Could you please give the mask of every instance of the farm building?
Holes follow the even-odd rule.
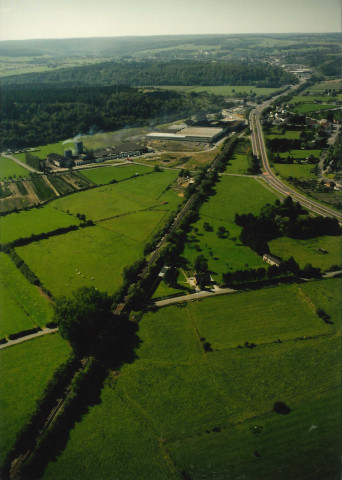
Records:
[[[278,258],[269,254],[264,254],[263,257],[263,261],[267,262],[268,264],[277,266],[279,267],[281,263],[281,260]]]

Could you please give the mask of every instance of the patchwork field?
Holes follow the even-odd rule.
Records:
[[[324,236],[305,240],[295,239],[284,237],[278,238],[269,242],[270,251],[275,255],[284,258],[288,258],[292,255],[302,269],[308,262],[324,271],[334,265],[341,265],[341,250],[342,240],[340,236]]]
[[[5,456],[15,439],[17,431],[24,425],[27,418],[34,410],[36,400],[40,397],[48,381],[57,367],[66,360],[70,353],[70,348],[58,334],[51,334],[0,351],[0,363],[1,381],[0,404],[1,433],[0,440],[0,464]]]
[[[166,171],[161,173],[157,172],[113,185],[90,190],[59,199],[52,204],[62,215],[82,213],[96,222],[96,226],[89,227],[27,245],[16,249],[18,253],[47,288],[56,296],[68,293],[84,285],[92,285],[111,294],[121,285],[121,271],[123,267],[131,264],[142,255],[144,245],[149,237],[165,220],[176,207],[181,199],[169,187],[170,182],[177,177],[175,172]]]
[[[108,184],[114,180],[118,181],[126,179],[137,174],[141,175],[144,174],[149,173],[152,171],[151,167],[147,167],[140,165],[127,165],[120,167],[116,166],[108,167],[102,167],[90,169],[83,170],[79,173],[96,184],[100,185],[104,184]]]
[[[55,203],[52,203],[43,207],[36,209],[14,213],[1,217],[0,243],[9,243],[19,238],[29,237],[33,234],[37,235],[46,232],[52,231],[58,228],[73,225],[79,225],[80,221],[76,216],[74,216],[55,208]]]
[[[52,310],[51,306],[46,299],[42,297],[37,287],[30,283],[13,263],[9,256],[4,253],[0,252],[0,296],[1,300],[0,305],[0,338],[5,337],[12,333],[38,326],[43,326],[48,322],[52,320]]]
[[[29,173],[30,172],[12,160],[4,157],[0,155],[0,180],[6,179],[9,177],[13,177],[13,178],[21,176],[24,177],[28,176]]]
[[[238,478],[273,479],[275,474],[277,479],[325,480],[338,478],[339,464],[339,446],[340,398],[337,393],[340,382],[339,358],[341,349],[339,336],[334,333],[340,321],[334,312],[338,311],[338,300],[330,289],[341,284],[333,279],[323,290],[332,294],[326,298],[335,325],[327,325],[315,315],[310,304],[311,295],[305,290],[309,300],[300,293],[301,286],[269,288],[269,298],[260,298],[254,311],[246,309],[256,292],[232,295],[190,303],[183,307],[174,306],[147,313],[140,323],[141,342],[135,362],[122,368],[119,378],[110,376],[102,393],[102,402],[89,412],[71,433],[68,445],[56,462],[49,464],[43,480],[67,477],[71,480],[109,478],[114,470],[117,480],[137,478],[143,480],[171,478],[213,479]],[[259,340],[255,349],[234,347],[244,338],[251,336],[251,331]],[[225,349],[204,353],[203,334],[207,342],[221,342]],[[291,410],[287,416],[272,411],[275,401],[285,402]],[[281,343],[274,343],[274,325],[288,340]],[[279,300],[292,306],[277,311],[271,306]],[[303,332],[312,339],[295,340]],[[222,323],[233,327],[229,336]],[[305,287],[317,284],[320,289],[324,282],[313,282]],[[293,442],[293,438],[300,438],[299,444]],[[256,326],[257,318],[262,319],[267,317]],[[268,306],[265,313],[264,300]]]
[[[199,254],[203,254],[208,261],[209,268],[216,281],[220,282],[222,273],[232,270],[266,266],[261,258],[251,249],[240,244],[238,238],[242,229],[234,223],[235,213],[259,213],[260,209],[268,202],[273,203],[276,197],[259,183],[252,178],[221,176],[216,188],[216,194],[208,199],[200,209],[200,219],[195,223],[189,236],[183,256],[192,263]],[[218,238],[217,233],[219,226],[224,226],[228,232],[227,238]],[[210,225],[213,231],[205,231],[204,226],[205,221]]]

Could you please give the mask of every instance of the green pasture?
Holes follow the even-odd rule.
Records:
[[[143,480],[171,478],[183,479],[185,471],[191,478],[238,478],[241,474],[248,478],[273,479],[276,471],[279,479],[326,480],[328,474],[338,468],[340,455],[338,442],[341,400],[334,392],[340,383],[340,338],[312,312],[307,300],[295,286],[270,289],[273,300],[273,322],[269,322],[272,301],[268,300],[266,319],[263,324],[263,301],[258,303],[259,320],[255,319],[253,312],[243,314],[256,292],[221,297],[215,320],[210,313],[217,299],[207,299],[181,307],[173,306],[146,313],[140,323],[139,334],[142,340],[133,363],[125,365],[117,378],[110,374],[99,405],[92,407],[72,431],[68,445],[57,460],[49,465],[43,480],[67,477],[71,480],[102,478],[110,478],[114,470],[117,480],[136,478]],[[241,320],[241,328],[233,328],[228,344],[235,345],[252,330],[256,332],[255,321],[259,323],[257,348],[232,348],[204,353],[202,328],[206,329],[206,340],[223,337],[227,339],[232,310],[227,313],[233,299],[243,295],[247,296],[234,311]],[[280,415],[272,411],[275,400],[285,402],[292,410],[289,415]],[[281,343],[272,343],[276,323],[276,332],[282,329],[288,340]],[[294,340],[300,332],[317,337],[307,340]],[[304,454],[299,471],[296,458],[298,451]],[[294,306],[277,315],[286,301]],[[326,299],[337,308],[338,298]],[[252,451],[261,452],[258,459]],[[228,324],[225,330],[219,322]],[[320,469],[318,477],[312,473]]]
[[[335,89],[335,90],[342,89],[342,81],[340,80],[329,80],[318,83],[310,87],[310,90],[314,90],[314,91],[318,90]]]
[[[52,308],[46,299],[41,296],[36,286],[32,285],[24,276],[14,264],[7,254],[0,252],[0,257],[1,261],[0,268],[0,337],[5,337],[12,333],[38,326],[44,326],[47,322],[52,320]]]
[[[290,285],[265,289],[244,293],[232,294],[228,297],[220,296],[214,297],[205,302],[193,302],[188,308],[200,336],[205,337],[214,350],[219,350],[243,346],[246,342],[259,344],[273,342],[279,339],[283,341],[303,336],[318,335],[331,332],[331,326],[324,323],[315,313],[314,299],[311,303],[302,292],[300,287],[296,285]]]
[[[61,227],[66,227],[72,225],[78,225],[81,221],[76,217],[55,208],[55,203],[50,204],[39,208],[35,208],[25,211],[21,211],[17,213],[12,213],[0,218],[0,243],[8,243],[20,238],[29,237],[33,234],[39,234],[51,231]]]
[[[69,355],[70,349],[66,342],[57,334],[50,334],[18,345],[6,348],[0,351],[1,390],[0,395],[0,418],[1,422],[0,451],[0,463],[2,463],[7,452],[11,447],[19,430],[25,423],[29,415],[35,410],[35,402],[41,395],[48,381],[57,367],[66,360]]]
[[[136,165],[124,165],[126,166],[97,167],[99,168],[87,169],[83,170],[79,173],[96,184],[100,185],[109,183],[114,180],[118,181],[123,180],[129,178],[137,173],[140,175],[142,174],[149,173],[153,170],[148,166]]]
[[[313,179],[317,179],[317,176],[311,171],[315,169],[315,165],[295,164],[283,164],[273,163],[273,167],[276,172],[280,174],[280,176],[286,178],[290,176],[297,178]]]
[[[42,282],[45,287],[52,292],[53,296],[67,295],[80,287],[93,285],[100,290],[113,294],[121,283],[121,271],[124,266],[131,264],[141,256],[143,251],[143,245],[126,237],[101,227],[96,226],[87,228],[30,244],[16,249],[18,253]],[[151,228],[150,224],[147,228]]]
[[[0,180],[6,179],[11,176],[12,177],[16,176],[17,177],[21,176],[24,177],[28,176],[29,172],[28,170],[18,164],[13,160],[0,156]]]
[[[215,188],[216,192],[215,196],[210,196],[200,209],[200,219],[195,223],[191,232],[188,236],[188,241],[185,246],[184,257],[192,263],[199,254],[203,254],[208,261],[209,268],[216,281],[220,282],[222,273],[238,269],[262,267],[266,265],[254,251],[238,242],[241,228],[234,223],[235,213],[259,213],[260,209],[267,203],[273,203],[275,199],[274,195],[253,178],[221,176],[220,181]],[[217,233],[219,226],[224,226],[229,233],[228,238],[218,238]],[[210,224],[214,231],[205,231],[203,227],[205,221]]]
[[[271,133],[269,134],[267,134],[267,138],[270,139],[278,138],[295,139],[299,139],[301,131],[299,130],[286,130],[286,131],[283,135],[282,132],[275,128],[272,128]]]
[[[150,175],[140,176],[121,183],[100,187],[82,192],[76,193],[71,196],[58,199],[54,202],[54,206],[63,211],[69,211],[73,214],[80,213],[85,214],[87,218],[95,221],[112,218],[118,215],[136,212],[145,208],[157,207],[164,210],[173,209],[179,201],[176,193],[169,189],[169,185],[176,179],[177,173],[169,170],[161,172],[154,172]],[[168,201],[168,204],[161,204]]]
[[[285,152],[279,153],[280,157],[282,158],[286,158],[289,156],[293,157],[295,159],[305,159],[312,155],[316,158],[319,159],[321,154],[321,150],[313,149],[315,150],[309,149],[311,150],[303,149],[296,149],[292,150],[288,151],[290,152]]]
[[[291,103],[296,104],[314,104],[315,101],[325,102],[326,103],[330,103],[332,107],[337,105],[333,105],[335,100],[340,100],[339,96],[334,97],[327,95],[316,94],[314,95],[298,95],[291,98]]]
[[[251,145],[249,140],[245,140],[244,142],[241,141],[235,148],[233,154],[229,159],[228,163],[225,170],[225,173],[240,174],[246,174],[249,166],[247,160],[247,152],[251,149]]]
[[[235,479],[246,478],[268,480],[313,480],[338,480],[340,473],[339,455],[341,436],[336,426],[341,423],[340,408],[341,410],[340,389],[336,388],[297,405],[289,415],[278,415],[272,412],[240,424],[229,426],[216,433],[197,435],[166,445],[178,470],[187,469],[192,478]]]
[[[162,89],[180,91],[193,91],[197,93],[203,92],[203,91],[217,95],[226,95],[233,96],[237,94],[247,94],[247,95],[255,93],[257,96],[262,95],[268,95],[275,94],[280,88],[267,88],[251,86],[252,85],[246,86],[231,86],[227,85],[221,86],[177,86],[169,85],[167,86],[159,86],[155,88]]]
[[[315,238],[303,240],[299,239],[294,239],[286,237],[281,237],[270,241],[269,245],[271,253],[284,259],[293,256],[302,269],[308,262],[324,271],[331,267],[333,265],[341,265],[341,236],[324,236]],[[324,249],[327,253],[320,252],[319,249]]]
[[[322,104],[306,103],[304,104],[300,104],[295,107],[295,111],[298,113],[302,113],[304,114],[321,110],[329,110],[337,107],[333,106],[335,105]]]

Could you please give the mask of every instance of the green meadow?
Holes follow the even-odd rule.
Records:
[[[58,334],[50,334],[15,346],[6,348],[0,351],[1,390],[0,395],[0,418],[1,422],[0,451],[0,463],[2,463],[7,452],[11,447],[18,431],[26,422],[30,414],[34,411],[36,401],[41,395],[48,381],[57,367],[66,360],[70,352],[70,348]]]
[[[308,113],[317,111],[322,110],[329,110],[337,107],[334,105],[322,104],[306,103],[304,104],[300,104],[295,107],[295,111],[298,113]]]
[[[136,174],[140,175],[152,172],[152,168],[148,166],[136,165],[126,165],[122,166],[118,166],[102,167],[82,170],[80,173],[82,175],[93,182],[98,185],[107,184],[114,180],[118,181],[127,179]]]
[[[238,239],[242,229],[234,223],[235,213],[259,213],[260,209],[267,203],[273,203],[275,199],[274,195],[253,178],[221,176],[219,183],[215,186],[216,194],[210,197],[202,206],[199,213],[200,219],[194,224],[185,247],[184,256],[192,264],[199,254],[204,255],[208,261],[209,268],[215,280],[220,282],[222,273],[233,270],[266,266],[264,262],[255,252],[241,244]],[[221,225],[228,231],[227,238],[218,238],[217,231]],[[210,225],[213,231],[205,231],[204,226],[205,221]]]
[[[270,134],[267,134],[267,138],[271,139],[278,138],[295,139],[299,139],[301,131],[299,130],[286,130],[284,134],[279,130],[276,128],[272,128]]]
[[[342,236],[324,236],[315,238],[303,240],[299,239],[294,239],[286,237],[281,237],[270,241],[269,245],[271,253],[284,259],[293,256],[302,269],[308,262],[324,271],[334,265],[341,265],[341,256]],[[324,250],[323,252],[318,249]]]
[[[321,150],[313,149],[315,150],[310,149],[310,150],[305,149],[301,149],[297,150],[296,149],[292,150],[288,151],[290,152],[281,153],[279,154],[281,158],[286,158],[289,156],[293,157],[295,159],[305,159],[311,155],[312,155],[316,158],[319,159],[321,154]]]
[[[281,177],[286,178],[290,176],[297,178],[314,179],[318,179],[314,172],[315,165],[311,165],[289,164],[283,164],[273,163],[273,167],[276,172],[280,174]]]
[[[81,221],[76,217],[74,216],[55,208],[55,203],[49,203],[51,204],[39,208],[35,208],[25,211],[21,211],[17,213],[12,213],[1,218],[0,221],[1,228],[0,233],[0,243],[9,243],[19,238],[29,237],[33,234],[37,235],[42,233],[51,231],[61,227],[66,227],[72,225],[78,225]]]
[[[325,299],[326,309],[330,308],[334,325],[327,325],[315,315],[311,301],[315,291],[301,293],[302,285],[269,288],[269,298],[257,298],[255,309],[247,308],[259,291],[207,299],[181,306],[172,306],[146,313],[140,323],[139,333],[142,341],[136,353],[136,361],[122,368],[119,376],[109,376],[99,404],[91,408],[89,412],[71,432],[69,443],[56,462],[50,463],[43,480],[67,477],[71,480],[102,478],[110,478],[114,471],[116,480],[137,478],[144,480],[183,479],[185,474],[194,479],[207,478],[219,479],[238,478],[273,479],[275,474],[277,479],[325,480],[338,478],[340,452],[339,441],[340,408],[341,402],[338,392],[340,381],[339,361],[341,350],[340,337],[335,332],[340,319],[337,315],[339,301],[333,294]],[[285,402],[291,410],[287,416],[272,411],[275,401]],[[251,337],[259,338],[255,348],[235,348],[241,341]],[[214,346],[213,352],[204,353],[203,338]],[[284,341],[276,343],[275,332],[283,336]],[[329,285],[340,285],[340,280],[333,280]],[[319,285],[325,282],[313,282],[304,286]],[[299,451],[303,458],[296,459]]]
[[[63,155],[66,148],[68,148],[68,145],[63,145],[64,142],[60,141],[60,142],[53,143],[41,146],[35,147],[30,153],[35,156],[41,159],[46,159],[47,155],[50,153],[57,153],[61,155]],[[23,162],[26,162],[25,153],[15,153],[14,156]]]
[[[134,178],[124,182],[77,193],[54,201],[51,206],[64,215],[81,213],[86,215],[86,218],[94,220],[96,225],[43,240],[15,249],[18,253],[53,295],[69,294],[73,290],[86,285],[92,285],[111,294],[121,285],[121,272],[123,267],[129,265],[142,256],[144,245],[152,233],[162,225],[166,219],[179,203],[180,199],[169,186],[176,177],[175,172],[165,171]]]
[[[180,91],[193,91],[199,93],[205,91],[217,95],[226,95],[233,96],[237,94],[247,94],[247,95],[255,93],[257,96],[262,95],[270,95],[280,89],[278,88],[267,88],[251,86],[240,86],[242,85],[234,86],[225,85],[223,86],[174,86],[171,85],[167,86],[159,86],[155,88],[162,89]]]
[[[52,308],[46,299],[41,296],[38,288],[30,283],[13,263],[9,256],[4,253],[0,252],[0,257],[1,261],[0,268],[0,295],[1,299],[0,306],[0,337],[5,337],[12,333],[38,326],[43,326],[48,322],[52,320]]]
[[[14,161],[10,159],[0,156],[0,180],[4,180],[6,177],[6,179],[11,176],[12,177],[17,177],[21,176],[24,177],[28,176],[29,172],[28,170],[18,164]]]
[[[132,213],[147,208],[158,207],[158,209],[165,210],[173,209],[180,200],[173,191],[169,189],[170,184],[176,179],[177,173],[169,170],[161,172],[154,172],[150,175],[140,176],[121,183],[100,187],[82,192],[76,193],[71,196],[58,199],[53,204],[57,209],[74,214],[78,213],[85,214],[87,218],[96,221],[112,218],[118,215]],[[163,202],[169,202],[164,205]]]

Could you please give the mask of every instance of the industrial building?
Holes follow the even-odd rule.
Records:
[[[228,129],[208,127],[187,127],[182,129],[175,133],[165,132],[156,132],[150,133],[146,135],[146,139],[151,140],[167,140],[188,141],[195,142],[212,143],[218,140],[227,133]]]

